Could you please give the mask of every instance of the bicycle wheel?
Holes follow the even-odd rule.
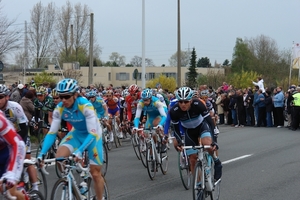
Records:
[[[115,124],[117,123],[113,122],[112,123],[112,130],[114,141],[116,148],[120,147],[118,146],[119,142],[116,140],[120,139],[117,137],[117,130],[119,129],[116,129],[116,125]]]
[[[146,160],[147,154],[147,146],[145,142],[146,139],[144,137],[144,141],[141,141],[141,138],[138,139],[139,141],[138,149],[141,161],[144,167],[147,168],[147,158]]]
[[[38,174],[38,187],[40,192],[43,196],[46,200],[47,198],[47,182],[45,174],[40,170],[42,169],[38,169],[37,176]]]
[[[108,151],[106,147],[107,146],[103,144],[103,163],[101,168],[102,176],[104,177],[106,174],[108,167]]]
[[[156,174],[157,169],[157,165],[155,159],[153,158],[154,156],[152,152],[152,144],[150,140],[149,143],[147,143],[146,153],[147,151],[146,155],[147,171],[149,176],[151,180],[153,180]]]
[[[167,172],[168,168],[168,157],[167,150],[164,152],[160,152],[161,165],[160,163],[161,172],[163,173],[164,176]]]
[[[118,146],[122,146],[122,142],[120,138],[119,137],[120,134],[118,130],[119,130],[119,128],[116,122],[115,125],[115,139],[114,137],[116,143],[117,141],[118,145]]]
[[[74,187],[72,184],[72,197],[73,198],[69,197],[69,183],[64,179],[60,179],[54,184],[51,195],[51,199],[57,199],[74,200],[81,200],[81,197],[76,196],[75,192],[74,191]]]
[[[191,183],[191,174],[189,165],[190,165],[188,157],[183,156],[183,152],[179,152],[178,155],[178,166],[181,180],[183,185],[186,190],[189,190]]]
[[[32,190],[28,193],[28,195],[30,199],[31,200],[46,200],[46,198],[44,197],[40,191]]]
[[[88,189],[87,199],[90,200],[96,200],[96,194],[94,188],[94,183],[92,179],[92,178],[89,177],[87,181],[89,190]],[[109,199],[109,195],[107,186],[106,181],[103,176],[104,181],[104,185],[103,198],[101,199],[105,200],[103,199],[107,200]]]
[[[215,200],[219,200],[220,194],[220,189],[221,179],[220,179],[214,183],[214,189],[211,194],[212,195],[212,199]]]
[[[202,164],[198,162],[197,162],[195,166],[193,178],[193,200],[205,200],[205,196],[204,194],[205,192],[202,188],[201,182],[202,170]]]
[[[139,161],[141,158],[140,159],[139,146],[139,141],[137,135],[137,133],[133,134],[135,135],[131,135],[131,141],[135,154]]]

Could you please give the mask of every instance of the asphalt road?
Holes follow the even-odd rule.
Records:
[[[300,181],[300,131],[291,131],[285,128],[256,128],[252,127],[234,128],[227,126],[220,126],[219,144],[220,148],[219,155],[223,163],[223,174],[221,186],[221,194],[220,199],[229,200],[283,200],[287,199],[292,200],[296,200],[300,199],[300,193],[299,189]],[[177,153],[172,147],[169,153],[169,169],[165,176],[159,170],[154,181],[148,177],[147,171],[136,157],[129,140],[125,139],[121,148],[113,148],[109,153],[109,165],[106,179],[109,190],[111,200],[155,200],[192,199],[192,190],[185,190],[181,183],[177,166]],[[57,179],[53,167],[48,168],[50,174],[47,178],[48,182],[49,196],[54,183]]]

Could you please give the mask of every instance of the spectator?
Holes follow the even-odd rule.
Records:
[[[271,91],[270,90],[266,90],[265,96],[266,112],[266,119],[267,127],[273,127],[272,112],[273,108],[273,104],[271,95]]]
[[[34,113],[34,107],[33,103],[34,95],[33,91],[28,91],[25,95],[20,101],[20,105],[21,105],[28,120],[29,121],[31,121],[32,118]]]
[[[255,126],[260,127],[263,125],[266,126],[266,111],[265,98],[264,94],[263,94],[261,89],[259,89],[258,92],[258,96],[255,102],[255,103],[258,107],[258,116],[257,125]]]
[[[230,90],[229,97],[230,98],[229,109],[231,110],[232,122],[231,126],[239,127],[238,126],[237,118],[236,107],[237,107],[236,102],[236,95],[234,90],[232,90],[231,92]]]
[[[217,112],[219,117],[219,124],[224,124],[224,110],[222,106],[222,99],[221,92],[218,92],[217,95],[218,95],[216,101],[217,108]]]
[[[18,103],[19,103],[21,99],[21,95],[23,91],[24,86],[23,84],[19,84],[17,87],[17,89],[13,91],[14,92],[10,95],[10,99],[8,100],[14,101]]]
[[[263,82],[264,82],[262,78],[261,77],[257,77],[257,82],[252,81],[252,83],[256,86],[260,87],[258,88],[262,90],[262,93],[265,93],[264,85]]]
[[[254,111],[256,122],[257,125],[258,115],[258,105],[254,102],[256,102],[258,97],[258,93],[259,87],[257,86],[255,86],[253,98],[253,103]]]
[[[284,102],[284,95],[282,91],[282,87],[277,87],[277,94],[273,96],[274,110],[275,114],[277,118],[277,128],[280,128],[284,126],[284,118],[283,114]]]

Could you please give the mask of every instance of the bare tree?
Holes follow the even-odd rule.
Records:
[[[191,56],[191,52],[187,51],[181,51],[181,66],[188,66],[190,61]],[[175,53],[170,57],[169,62],[170,66],[175,66],[173,67],[177,66],[177,52]]]
[[[71,78],[76,80],[79,81],[82,75],[81,71],[80,70],[68,69],[64,71],[63,74],[65,78]]]
[[[142,65],[142,57],[136,56],[134,56],[131,60],[130,64],[136,67],[141,67]],[[153,60],[148,58],[145,58],[145,66],[154,66]]]
[[[52,53],[51,48],[53,44],[52,37],[54,30],[53,28],[54,26],[56,16],[54,3],[50,3],[46,6],[44,8],[41,2],[40,2],[35,5],[31,11],[31,22],[29,28],[30,42],[30,46],[32,46],[32,48],[30,48],[31,53],[33,54],[36,60],[37,69],[38,68],[42,67],[43,61],[45,57],[50,57]]]
[[[9,20],[8,19],[6,16],[2,15],[2,7],[0,7],[0,57],[3,59],[5,54],[10,52],[18,48],[19,46],[19,42],[18,40],[20,37],[21,36],[20,31],[16,30],[12,25],[16,20],[17,19]],[[0,4],[1,2],[1,0],[0,0]]]
[[[78,57],[78,52],[79,48],[89,49],[88,48],[89,41],[89,37],[90,15],[91,11],[86,4],[82,6],[81,3],[79,3],[74,6],[74,20],[73,22],[74,26],[74,30],[75,36],[74,34],[75,39],[74,48],[75,46],[76,60]]]
[[[112,52],[112,53],[109,57],[109,58],[111,62],[117,64],[115,65],[119,66],[125,65],[125,56],[123,56],[116,52]]]
[[[65,58],[68,59],[70,55],[73,47],[73,37],[72,32],[73,32],[72,28],[73,28],[72,22],[73,8],[70,2],[71,1],[67,1],[65,6],[62,6],[62,7],[58,14],[57,24],[56,24],[58,35],[57,34],[57,39],[60,40],[56,43],[58,44],[60,49],[65,53]]]

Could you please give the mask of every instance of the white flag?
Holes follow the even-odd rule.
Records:
[[[299,69],[300,65],[300,44],[298,43],[293,46],[293,50],[292,55],[293,63],[292,65],[293,69]]]

